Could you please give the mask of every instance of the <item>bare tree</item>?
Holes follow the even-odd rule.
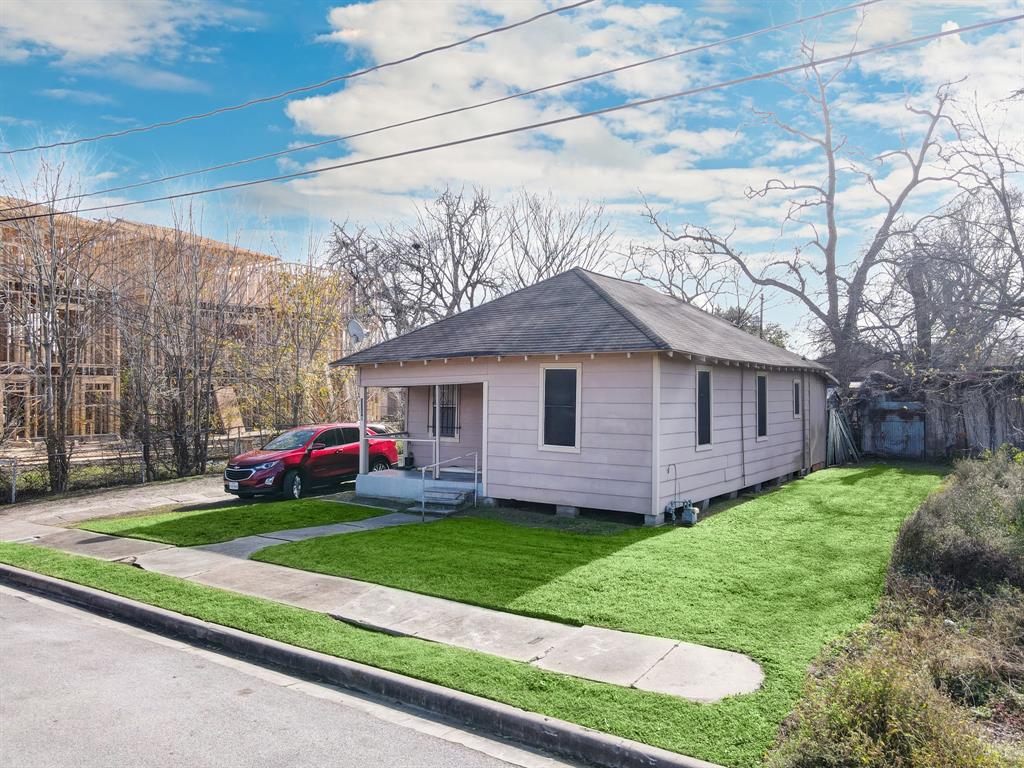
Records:
[[[1024,194],[1011,182],[1024,168],[1024,143],[1016,118],[1007,105],[1019,105],[1020,95],[982,109],[976,102],[950,115],[957,140],[939,147],[939,158],[962,191],[952,202],[914,222],[895,227],[904,233],[891,238],[878,261],[883,273],[866,295],[862,329],[867,339],[917,376],[931,368],[950,370],[975,370],[982,367],[1020,361],[1024,321],[1024,254],[1021,247],[1024,218]]]
[[[175,228],[169,229],[131,225],[127,222],[118,222],[123,252],[131,256],[118,287],[118,321],[122,339],[122,358],[125,374],[124,407],[133,435],[141,445],[148,476],[156,474],[158,457],[153,454],[167,448],[167,454],[161,457],[179,477],[206,471],[210,433],[217,428],[216,391],[223,385],[235,382],[238,374],[231,366],[230,347],[250,336],[254,324],[253,307],[260,264],[251,253],[208,240],[197,233],[198,223],[191,209],[175,212]]]
[[[730,304],[748,305],[752,298],[752,293],[742,299],[737,268],[726,258],[703,247],[695,247],[684,238],[677,238],[660,224],[662,218],[645,198],[643,208],[646,218],[660,230],[660,243],[630,242],[620,261],[619,271],[621,276],[650,284],[662,292],[711,311],[722,296],[730,296]]]
[[[1024,201],[1020,192],[1010,189],[1003,200],[990,193],[964,193],[946,207],[918,221],[908,234],[892,239],[879,263],[881,274],[865,297],[865,309],[861,324],[862,337],[915,377],[931,370],[972,370],[1020,361],[1024,337],[1024,268],[1015,250],[1011,231],[1024,217]]]
[[[121,410],[124,434],[132,437],[139,446],[144,475],[147,480],[157,479],[159,473],[156,446],[159,436],[161,402],[159,340],[163,332],[161,305],[165,296],[161,288],[168,278],[170,260],[165,257],[167,247],[166,238],[134,238],[122,233],[117,239],[117,261],[126,267],[119,271],[112,292],[114,298],[112,314],[120,340],[121,390]]]
[[[490,197],[482,189],[475,189],[470,196],[463,190],[444,189],[435,200],[420,210],[417,225],[405,237],[404,253],[406,263],[423,287],[431,302],[427,309],[428,319],[439,320],[487,301],[501,291],[499,263],[503,245],[499,213]]]
[[[331,248],[332,264],[345,278],[353,293],[355,314],[369,320],[377,337],[389,338],[472,307],[496,295],[501,289],[499,266],[502,238],[495,206],[483,191],[475,190],[471,196],[447,189],[420,210],[415,224],[407,229],[391,224],[374,233],[347,223],[335,224]]]
[[[836,124],[832,106],[833,94],[846,67],[836,67],[829,72],[815,64],[814,44],[806,42],[801,46],[805,58],[812,66],[804,72],[801,80],[787,83],[809,107],[804,114],[814,125],[786,121],[773,112],[758,112],[759,117],[789,139],[803,142],[815,155],[821,167],[817,177],[771,178],[759,187],[746,190],[748,200],[783,200],[785,209],[779,232],[794,228],[809,231],[809,236],[794,247],[791,254],[760,265],[732,243],[734,232],[718,232],[705,225],[687,224],[676,230],[654,216],[659,232],[668,240],[703,258],[733,264],[747,281],[759,287],[776,290],[797,300],[821,326],[826,343],[834,350],[834,373],[843,385],[848,384],[859,350],[858,321],[864,309],[866,285],[891,238],[903,233],[901,215],[912,194],[925,183],[950,181],[955,173],[934,169],[942,146],[943,130],[951,125],[948,110],[951,98],[949,86],[938,88],[928,109],[905,104],[907,113],[922,123],[922,130],[914,142],[904,135],[901,146],[864,159]],[[847,264],[840,263],[840,174],[856,175],[875,197],[882,210],[857,258]],[[879,174],[889,172],[886,185],[887,191],[879,181]]]
[[[24,382],[20,416],[26,428],[38,429],[45,440],[50,489],[58,492],[67,489],[73,452],[72,427],[75,410],[83,407],[80,380],[83,366],[113,363],[109,358],[115,353],[109,333],[109,292],[103,288],[111,230],[107,223],[88,221],[69,213],[14,220],[4,227],[0,267],[3,271],[1,303],[9,333],[17,331],[22,335],[19,358],[13,362]],[[43,162],[25,198],[50,199],[70,193],[63,165]],[[23,209],[26,214],[48,213],[46,209],[36,206]]]
[[[584,201],[574,208],[561,207],[550,192],[546,197],[523,190],[505,208],[503,213],[506,235],[502,272],[504,290],[517,290],[531,285],[575,267],[599,271],[606,263],[614,230],[605,217],[603,206]]]

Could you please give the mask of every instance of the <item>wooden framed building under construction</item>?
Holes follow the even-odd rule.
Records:
[[[273,428],[278,422],[254,414],[235,390],[241,387],[259,393],[263,386],[257,363],[273,378],[275,358],[256,360],[244,349],[268,349],[281,342],[267,336],[274,319],[290,309],[278,299],[308,275],[311,267],[178,230],[124,221],[100,222],[64,214],[37,219],[37,226],[0,224],[0,442],[38,441],[46,436],[46,397],[54,391],[46,378],[65,376],[51,353],[64,342],[54,336],[54,328],[75,330],[77,316],[82,315],[81,331],[69,370],[74,381],[62,391],[70,392],[66,435],[76,440],[127,437],[131,431],[131,414],[125,411],[132,367],[142,355],[149,367],[173,381],[176,350],[161,342],[157,332],[148,340],[124,338],[112,307],[143,298],[143,287],[152,292],[153,280],[165,280],[157,294],[172,309],[184,294],[199,327],[217,322],[218,337],[242,350],[238,355],[225,354],[213,374],[216,392],[210,429],[228,432]],[[183,286],[182,270],[173,267],[186,251],[186,259],[203,263],[197,274],[208,268],[232,289],[218,291],[211,285]],[[340,321],[319,340],[328,361],[350,351],[344,322]],[[331,418],[354,418],[355,389],[341,381],[343,392],[333,393]],[[342,299],[329,307],[330,317],[347,316],[353,309],[344,287],[336,287],[333,296]],[[69,250],[79,242],[87,242],[89,251],[62,265],[60,249]],[[58,271],[79,268],[95,270],[82,282]],[[53,266],[38,257],[33,265],[29,250],[53,251]],[[28,205],[19,200],[0,198],[1,207]],[[384,415],[378,406],[368,414],[376,420]],[[172,265],[162,272],[161,261]],[[134,276],[148,267],[150,274]]]

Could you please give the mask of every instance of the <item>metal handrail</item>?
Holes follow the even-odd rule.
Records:
[[[391,433],[371,435],[367,434],[367,440],[390,439],[399,439],[407,443],[423,442],[430,443],[432,447],[432,458],[437,459],[435,443],[434,438],[416,438],[408,437],[409,432],[393,432]]]
[[[478,505],[478,480],[479,452],[473,451],[460,456],[437,462],[428,466],[421,467],[421,522],[425,522],[425,482],[427,470],[434,470],[444,465],[473,455],[474,459],[473,490],[474,506]]]

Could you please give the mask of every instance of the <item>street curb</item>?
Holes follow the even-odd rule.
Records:
[[[606,768],[723,768],[717,765],[462,692],[370,666],[305,649],[194,618],[106,592],[0,563],[0,582],[21,587],[187,641],[200,644],[307,677],[425,710],[484,732],[546,752]]]

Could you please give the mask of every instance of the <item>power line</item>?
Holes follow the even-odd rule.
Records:
[[[853,59],[919,43],[1024,19],[1024,13],[1013,16],[982,22],[955,29],[951,29],[837,55],[717,83],[567,116],[402,151],[285,174],[122,203],[115,203],[65,211],[52,211],[0,219],[0,223],[38,218],[66,213],[76,214],[178,199],[205,194],[242,188],[278,181],[284,181],[315,175],[334,170],[364,165],[461,145],[566,123],[581,119],[603,115],[765,79],[830,64]]]
[[[272,95],[252,99],[238,104],[220,107],[204,112],[155,123],[92,136],[14,149],[0,150],[0,154],[8,155],[98,141],[172,126],[246,108],[258,104],[271,102],[296,94],[319,89],[335,83],[355,78],[386,68],[409,62],[437,52],[453,49],[495,34],[521,27],[549,16],[562,13],[591,3],[596,0],[579,0],[535,15],[523,20],[491,29],[451,43],[420,51],[414,54],[342,75],[332,77],[318,83],[297,87]]]
[[[682,56],[737,42],[802,24],[840,13],[876,4],[883,0],[865,0],[854,4],[785,22],[739,35],[631,63],[528,90],[516,92],[489,100],[397,122],[343,136],[288,148],[247,158],[152,179],[102,189],[76,195],[67,195],[51,199],[42,204],[48,205],[73,199],[80,199],[129,190],[180,179],[199,174],[213,172],[316,148],[434,119],[461,113],[524,97]],[[33,202],[0,209],[0,213],[33,207]]]

